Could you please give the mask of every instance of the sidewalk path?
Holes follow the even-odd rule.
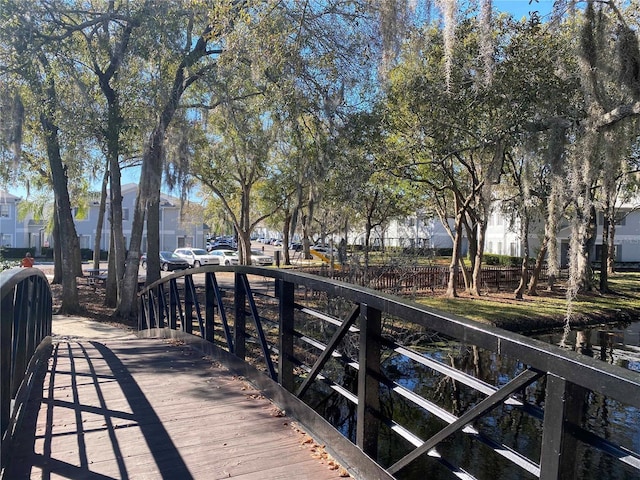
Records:
[[[52,333],[55,340],[75,339],[82,338],[93,340],[118,339],[133,339],[137,338],[136,334],[132,330],[120,325],[95,321],[88,318],[79,316],[53,315],[52,328]]]

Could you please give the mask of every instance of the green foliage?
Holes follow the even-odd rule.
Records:
[[[497,266],[520,267],[522,264],[522,257],[509,256],[505,255],[501,255],[489,253],[485,253],[483,256],[483,261],[486,265],[493,266]]]
[[[20,266],[20,261],[15,259],[15,257],[13,257],[13,253],[7,254],[7,249],[4,247],[0,247],[0,271],[6,270],[12,268]]]
[[[35,256],[35,248],[25,248],[5,247],[0,248],[0,254],[3,258],[8,259],[17,259],[19,260],[23,258],[28,251],[33,256]]]

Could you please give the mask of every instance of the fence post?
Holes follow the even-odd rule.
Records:
[[[278,369],[278,381],[287,391],[292,392],[294,389],[293,360],[293,343],[294,321],[294,284],[283,280],[279,279],[278,284],[279,308],[279,346]]]
[[[583,388],[569,382],[565,379],[549,373],[547,377],[541,453],[540,462],[540,479],[571,479],[576,477],[575,451],[577,440],[567,432],[565,424],[578,424],[582,416],[585,406],[585,392]]]
[[[381,341],[381,312],[365,304],[361,304],[359,324],[360,330],[359,353],[358,392],[356,444],[361,450],[373,458],[377,458],[378,433],[379,429],[377,415],[380,409],[379,392]]]
[[[240,274],[236,272],[234,280],[235,283],[234,288],[234,309],[235,313],[234,326],[234,333],[235,355],[241,359],[245,360],[246,350],[246,330],[246,294]]]

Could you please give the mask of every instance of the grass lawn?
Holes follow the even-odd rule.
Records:
[[[473,297],[460,291],[460,297],[452,299],[440,296],[434,297],[422,297],[416,300],[421,304],[478,321],[521,333],[527,333],[563,327],[567,313],[567,302],[564,287],[550,293],[541,285],[538,296],[525,296],[523,300],[516,300],[511,292],[490,293],[479,297]],[[613,293],[601,294],[596,290],[579,295],[573,304],[572,326],[601,324],[606,323],[640,321],[640,273],[633,272],[611,274],[609,286]]]

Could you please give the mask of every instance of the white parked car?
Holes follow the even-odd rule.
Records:
[[[210,255],[206,250],[199,248],[178,248],[173,252],[178,256],[188,261],[190,266],[196,268],[205,265],[219,265],[219,257]]]
[[[264,266],[273,264],[273,259],[271,256],[263,254],[263,253],[257,250],[251,250],[251,265],[257,265]]]
[[[219,261],[219,265],[237,265],[239,262],[238,256],[236,251],[230,250],[221,249],[219,250],[213,250],[209,252],[209,256],[210,255],[218,257]]]

